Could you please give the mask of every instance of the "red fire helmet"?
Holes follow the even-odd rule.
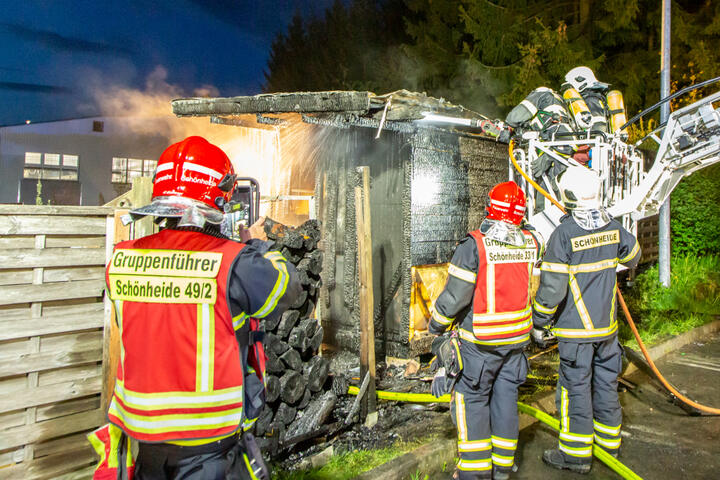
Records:
[[[226,202],[230,200],[235,178],[234,170],[231,162],[223,150],[199,136],[191,136],[182,141],[169,146],[159,158],[153,184],[153,199],[160,197],[176,196],[199,201],[212,208],[221,210],[223,202],[216,199],[221,198]]]
[[[516,225],[520,224],[524,216],[526,208],[526,196],[520,187],[514,181],[510,181],[498,184],[491,189],[489,193],[489,203],[487,209],[488,213],[487,218],[491,219],[504,221]]]

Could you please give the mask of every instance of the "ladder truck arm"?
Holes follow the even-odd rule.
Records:
[[[720,92],[719,92],[671,113],[659,139],[655,131],[649,137],[658,144],[658,151],[655,162],[648,172],[642,175],[639,183],[629,195],[607,209],[615,217],[630,214],[635,221],[655,214],[682,178],[698,170],[720,161]]]

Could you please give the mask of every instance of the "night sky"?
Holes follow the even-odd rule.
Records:
[[[28,120],[36,122],[100,114],[94,93],[111,85],[143,90],[149,76],[159,68],[167,71],[166,82],[189,94],[196,88],[212,85],[221,96],[260,94],[271,43],[276,34],[284,31],[297,11],[306,17],[321,14],[334,0],[126,0],[0,0],[0,125],[20,124]]]

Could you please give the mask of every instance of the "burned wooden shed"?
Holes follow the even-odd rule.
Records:
[[[269,94],[245,97],[180,99],[173,101],[173,112],[179,116],[209,116],[212,122],[247,128],[276,129],[279,138],[278,147],[292,173],[290,186],[315,192],[315,213],[322,225],[322,246],[324,253],[323,284],[317,309],[325,331],[324,343],[328,348],[357,351],[359,339],[358,273],[354,186],[358,180],[356,166],[369,166],[371,179],[370,202],[371,208],[376,350],[379,356],[407,358],[429,351],[431,336],[426,333],[432,303],[444,284],[446,271],[442,264],[450,261],[455,244],[482,221],[489,187],[508,178],[507,146],[482,133],[480,126],[485,117],[460,106],[422,94],[402,91],[381,95],[355,91],[334,91]]]

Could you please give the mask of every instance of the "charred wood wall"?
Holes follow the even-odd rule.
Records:
[[[379,139],[375,139],[376,129],[355,126],[347,128],[321,127],[332,131],[323,133],[322,157],[318,165],[317,187],[323,231],[324,268],[320,304],[326,344],[342,350],[357,351],[359,342],[357,249],[355,223],[354,186],[356,182],[355,166],[370,166],[376,345],[377,356],[409,357],[429,349],[429,342],[411,342],[409,314],[412,265],[442,263],[450,260],[455,244],[471,230],[477,228],[483,216],[488,190],[493,184],[507,179],[506,145],[435,129],[384,130]]]

